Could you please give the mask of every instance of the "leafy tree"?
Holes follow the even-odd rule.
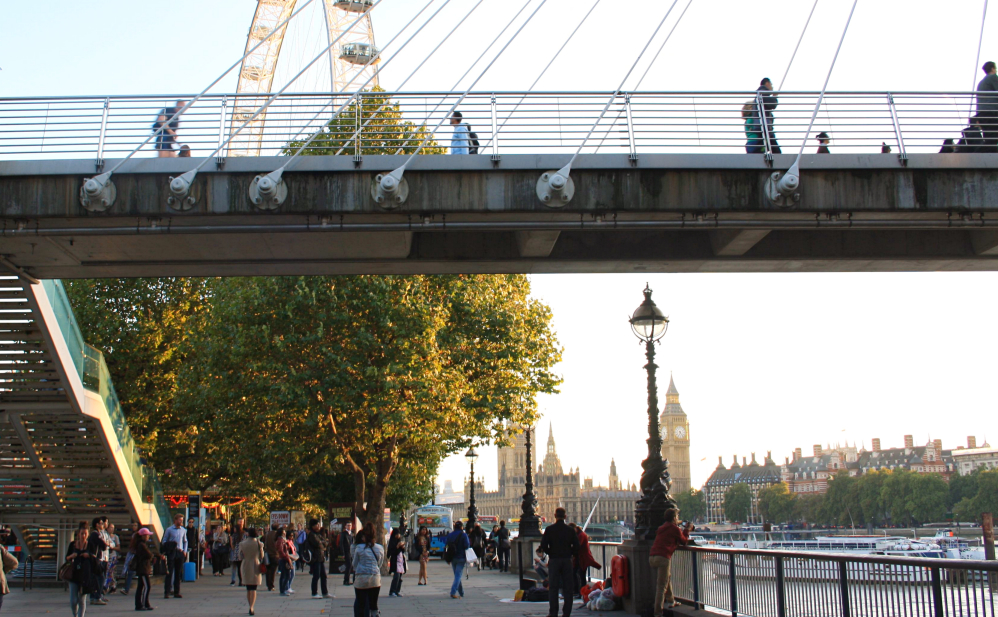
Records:
[[[302,154],[307,155],[355,155],[357,140],[354,134],[360,127],[360,155],[387,155],[394,154],[401,148],[403,154],[411,154],[429,134],[426,124],[418,125],[404,119],[400,104],[381,94],[384,90],[377,87],[361,95],[359,103],[355,100],[336,117],[330,120]],[[421,150],[420,154],[446,154],[446,149],[440,146],[431,138]],[[284,149],[284,154],[294,154],[307,139],[290,142]],[[359,107],[360,118],[357,117]]]
[[[859,478],[858,500],[860,508],[863,514],[863,518],[868,525],[878,526],[884,523],[888,515],[887,508],[883,499],[883,486],[892,471],[886,468],[885,470],[870,470]]]
[[[682,517],[686,520],[693,521],[701,520],[706,514],[706,503],[703,491],[691,488],[690,490],[673,495]]]
[[[955,475],[950,478],[949,483],[949,493],[947,503],[948,507],[952,508],[966,498],[973,499],[978,494],[980,468],[976,468],[970,475]]]
[[[954,516],[957,520],[971,522],[980,522],[982,513],[990,512],[994,515],[998,515],[998,470],[981,470],[974,473],[977,490],[976,495],[963,497],[959,503],[954,507]]]
[[[209,451],[196,452],[190,447],[192,435],[199,429],[188,421],[179,406],[185,395],[179,384],[180,375],[194,362],[198,350],[190,344],[191,335],[204,325],[210,314],[214,279],[162,278],[158,279],[107,279],[66,281],[66,289],[85,340],[103,352],[121,405],[137,443],[154,466],[166,474],[167,484],[187,488],[207,488],[216,472]]]
[[[928,474],[916,474],[913,480],[914,490],[908,504],[911,511],[910,518],[919,523],[925,523],[946,520],[947,502],[949,494],[949,488],[947,482],[941,475],[934,473]]]
[[[823,520],[831,524],[856,526],[854,525],[863,523],[860,501],[859,480],[849,475],[847,471],[841,471],[829,479],[828,486],[825,496],[824,504]]]
[[[549,370],[561,354],[549,326],[550,310],[530,297],[526,276],[380,276],[226,279],[219,283],[219,297],[227,298],[200,337],[207,356],[199,368],[198,381],[224,380],[229,386],[223,390],[207,388],[194,404],[205,414],[204,422],[229,427],[242,435],[244,462],[263,475],[307,483],[306,470],[345,469],[351,475],[356,512],[362,521],[381,527],[392,480],[399,468],[425,480],[443,457],[476,442],[505,442],[507,424],[530,424],[536,416],[534,393],[555,391],[558,380]]]
[[[824,508],[825,495],[820,494],[800,494],[795,498],[793,518],[809,525],[820,524],[823,520],[822,515]]]
[[[736,483],[725,491],[723,502],[723,508],[727,519],[732,522],[739,522],[747,520],[750,512],[752,496],[748,485],[744,483]]]
[[[759,501],[758,505],[760,513],[767,522],[774,523],[785,523],[790,521],[794,515],[795,496],[790,492],[786,483],[780,482],[761,489],[758,496]]]

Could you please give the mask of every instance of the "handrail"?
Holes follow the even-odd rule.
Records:
[[[683,551],[713,554],[738,555],[769,557],[798,558],[840,563],[844,562],[923,567],[933,567],[998,572],[998,561],[989,561],[962,559],[946,559],[915,557],[897,557],[874,555],[796,551],[718,547],[686,546],[677,549]]]

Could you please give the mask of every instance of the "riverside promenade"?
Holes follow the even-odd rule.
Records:
[[[452,574],[449,566],[438,560],[431,560],[428,586],[417,586],[418,564],[413,563],[405,577],[402,598],[387,598],[391,577],[384,577],[379,606],[382,617],[466,617],[491,616],[542,617],[548,614],[546,603],[502,602],[512,598],[518,585],[518,578],[512,574],[501,574],[496,571],[473,571],[469,579],[464,581],[465,599],[452,599],[449,595]],[[155,617],[223,617],[248,615],[248,607],[244,588],[229,586],[228,570],[223,578],[211,577],[210,570],[198,582],[182,584],[182,599],[163,599],[163,577],[154,577],[150,602],[157,609],[151,613]],[[298,573],[292,585],[297,592],[289,597],[282,597],[276,592],[259,591],[255,614],[261,617],[302,617],[314,615],[353,615],[354,588],[343,585],[341,576],[329,577],[330,590],[336,597],[332,599],[313,599],[310,594],[310,575]],[[23,592],[18,581],[11,584],[11,593],[3,598],[2,616],[70,615],[69,593],[61,588],[37,588]],[[135,615],[133,596],[116,595],[104,606],[87,606],[87,617]],[[576,601],[573,615],[601,615],[579,607],[582,601]],[[621,610],[606,615],[625,616]]]

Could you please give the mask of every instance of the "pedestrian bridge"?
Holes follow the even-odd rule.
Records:
[[[190,96],[0,99],[0,254],[35,277],[491,272],[993,270],[998,264],[998,151],[966,125],[975,105],[973,93],[825,93],[813,128],[808,132],[818,93],[776,93],[776,108],[758,92],[509,93],[364,93],[353,103],[348,95],[310,94],[280,95],[252,121],[265,96],[205,95],[180,118],[175,147],[187,146],[192,158],[162,157],[151,138],[151,126],[163,109]],[[478,155],[411,154],[428,135],[445,148],[450,142],[449,111],[455,104],[479,139]],[[803,142],[799,188],[785,195],[774,192],[774,180],[792,165]],[[87,199],[85,181],[111,169],[106,188]],[[560,193],[547,181],[576,155]],[[815,154],[818,130],[831,135],[831,154]],[[957,153],[939,154],[944,139],[961,140]],[[261,178],[275,178],[273,193],[261,198]],[[399,181],[396,194],[383,191],[388,176]],[[141,146],[136,155],[118,166],[119,160]]]
[[[169,514],[154,470],[143,463],[128,428],[101,352],[85,344],[60,281],[50,279],[36,283],[5,275],[0,278],[0,523],[10,526],[37,563],[35,575],[54,575],[54,566],[61,558],[78,523],[103,514],[120,526],[133,520],[150,528],[158,539],[168,524]]]

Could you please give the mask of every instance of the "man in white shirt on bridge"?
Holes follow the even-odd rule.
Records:
[[[470,140],[470,130],[468,125],[462,122],[463,116],[461,112],[456,111],[451,116],[450,123],[453,127],[453,134],[450,149],[450,154],[455,155],[465,155],[469,154]]]

